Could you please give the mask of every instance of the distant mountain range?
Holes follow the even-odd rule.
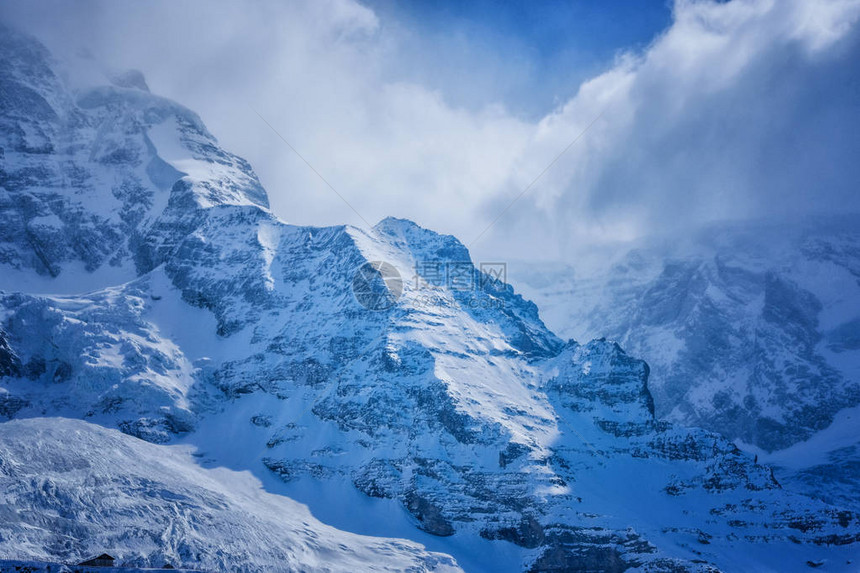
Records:
[[[785,466],[784,476],[800,478],[813,493],[827,500],[860,505],[860,329],[860,216],[813,218],[792,227],[756,222],[717,225],[684,241],[653,242],[629,249],[599,269],[557,264],[511,264],[510,269],[514,284],[540,305],[542,317],[561,335],[581,339],[604,336],[617,341],[630,351],[645,358],[651,367],[650,386],[659,416],[682,424],[701,427],[717,432],[764,458]]]
[[[543,324],[536,305],[472,265],[468,251],[458,240],[391,217],[369,229],[286,225],[268,209],[266,194],[247,162],[223,150],[193,112],[150,93],[139,73],[107,74],[85,86],[79,69],[58,64],[39,42],[3,27],[0,31],[0,266],[0,513],[0,558],[71,562],[106,551],[132,567],[174,565],[210,571],[793,571],[826,562],[829,571],[852,571],[860,540],[860,513],[805,495],[800,480],[789,485],[717,432],[689,427],[665,403],[678,383],[652,382],[648,365],[608,339],[565,343]],[[826,426],[839,407],[856,403],[854,386],[828,360],[816,361],[814,305],[799,287],[773,276],[762,286],[768,323],[759,345],[787,348],[781,385],[828,401],[819,414],[801,417],[797,400],[783,407],[805,426],[752,434],[748,441],[774,447],[793,443]],[[664,290],[698,292],[680,269],[668,279]],[[679,314],[658,307],[641,328]],[[821,380],[811,387],[801,371],[811,363]],[[382,293],[389,304],[367,305],[367,293]],[[435,280],[456,266],[459,280]],[[849,331],[834,344],[852,345]],[[726,370],[737,362],[726,353]]]

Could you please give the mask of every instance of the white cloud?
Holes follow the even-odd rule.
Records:
[[[764,216],[795,217],[809,212],[860,209],[860,170],[853,158],[860,151],[856,22],[860,13],[860,2],[837,0],[736,0],[726,3],[684,0],[675,4],[673,24],[644,53],[622,55],[610,70],[584,84],[576,96],[541,121],[520,172],[538,172],[542,161],[564,146],[604,109],[606,113],[530,194],[534,209],[523,212],[519,235],[527,233],[532,221],[551,228],[566,250],[582,241],[625,239],[655,232],[680,231],[712,220]]]
[[[860,167],[855,166],[860,138],[857,28],[860,0],[678,0],[672,25],[643,52],[622,54],[602,74],[583,84],[577,94],[541,119],[532,122],[506,109],[493,93],[475,93],[487,105],[462,109],[450,104],[444,85],[463,91],[461,71],[447,78],[437,64],[426,68],[444,76],[430,87],[404,79],[403,70],[424,66],[420,53],[402,49],[405,35],[422,31],[391,24],[353,0],[235,4],[225,2],[21,4],[5,10],[61,53],[80,43],[114,65],[143,69],[152,89],[196,109],[225,146],[251,160],[269,191],[273,208],[287,221],[306,224],[362,223],[250,110],[257,109],[371,223],[387,215],[403,216],[470,242],[601,112],[606,113],[479,242],[479,251],[515,256],[564,256],[574,245],[630,238],[662,230],[680,230],[715,219],[765,215],[794,216],[808,210],[857,209]],[[476,91],[492,85],[485,74],[510,74],[515,82],[524,68],[520,61],[507,70],[495,60],[479,71],[481,60],[476,58]]]

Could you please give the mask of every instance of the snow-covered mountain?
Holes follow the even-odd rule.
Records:
[[[330,570],[627,571],[799,570],[826,561],[829,570],[851,570],[860,540],[860,515],[783,487],[769,469],[715,433],[683,427],[656,417],[647,365],[607,340],[565,344],[540,321],[537,306],[473,267],[462,243],[400,219],[385,219],[373,228],[288,226],[268,210],[265,194],[247,163],[221,150],[194,113],[149,93],[139,74],[109,75],[113,84],[83,87],[67,78],[36,41],[3,29],[0,71],[2,139],[0,349],[0,466],[6,522],[0,532],[0,557],[66,560],[109,549],[133,565],[155,564],[169,556],[177,565],[224,570]],[[358,269],[394,303],[370,310],[353,293]],[[380,260],[400,274],[396,297],[378,271]],[[436,282],[437,265],[457,266],[460,283]]]
[[[707,428],[737,441],[747,449],[787,468],[783,475],[797,477],[824,499],[860,502],[860,443],[857,408],[860,403],[860,216],[813,219],[787,227],[757,222],[716,226],[685,242],[653,242],[627,251],[602,268],[527,263],[510,265],[514,283],[540,304],[542,317],[561,335],[581,339],[605,335],[647,360],[652,369],[650,384],[658,414],[679,423]]]

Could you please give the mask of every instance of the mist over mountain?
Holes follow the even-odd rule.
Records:
[[[594,265],[512,264],[511,281],[539,304],[542,318],[562,336],[579,339],[606,336],[647,359],[652,370],[650,384],[658,414],[681,423],[707,428],[721,434],[764,458],[786,466],[786,477],[796,473],[823,496],[843,496],[857,504],[856,416],[860,398],[860,357],[858,353],[860,218],[852,216],[810,218],[802,224],[776,225],[760,222],[716,225],[685,242],[653,241],[622,252],[598,269]]]
[[[118,3],[88,0],[71,3],[51,1],[5,2],[0,12],[47,43],[59,59],[93,61],[120,69],[141,69],[151,89],[197,111],[226,148],[252,162],[268,192],[273,212],[289,223],[368,226],[302,162],[254,112],[259,112],[370,224],[391,215],[458,237],[484,260],[540,259],[573,262],[596,246],[668,233],[680,238],[717,221],[763,219],[792,222],[810,215],[860,212],[858,166],[858,2],[854,0],[787,0],[598,2],[591,0],[495,3],[494,10],[479,9],[489,3],[437,2],[384,9],[385,2],[329,0],[278,3],[182,2]],[[526,193],[477,241],[478,236],[527,187]],[[517,28],[515,33],[499,33],[497,23]],[[611,44],[595,52],[593,43]]]

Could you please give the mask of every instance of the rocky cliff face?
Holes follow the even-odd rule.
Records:
[[[253,473],[271,490],[295,496],[346,529],[362,529],[366,521],[394,523],[385,535],[417,539],[452,554],[471,570],[528,571],[590,570],[705,571],[735,568],[734,555],[749,553],[749,564],[792,570],[807,560],[834,559],[842,568],[860,534],[859,516],[782,489],[771,473],[717,434],[684,428],[656,417],[647,365],[606,340],[564,344],[539,320],[537,308],[506,285],[474,269],[464,245],[404,220],[386,219],[371,229],[298,227],[284,224],[268,210],[256,177],[243,161],[221,150],[191,112],[142,91],[143,80],[74,92],[60,81],[44,51],[30,40],[12,35],[4,39],[17,54],[0,81],[29,88],[51,109],[29,125],[22,110],[3,111],[10,131],[46,134],[41,156],[20,142],[4,164],[5,218],[21,220],[22,197],[57,217],[49,243],[59,250],[38,252],[25,226],[2,237],[8,280],[1,299],[0,361],[5,428],[21,428],[25,419],[64,416],[92,422],[68,448],[74,463],[88,464],[101,438],[112,448],[134,448],[146,461],[181,444],[195,451],[201,468],[182,470],[196,484],[203,469],[221,466]],[[183,482],[141,490],[123,462],[101,467],[98,479],[126,497],[143,519],[126,520],[118,508],[96,522],[80,515],[56,521],[56,495],[42,496],[32,475],[11,469],[27,463],[41,468],[43,451],[27,447],[27,431],[9,431],[10,448],[0,472],[17,493],[7,505],[34,517],[11,523],[5,539],[16,539],[37,521],[87,545],[124,542],[134,564],[161,559],[164,545],[182,539],[182,564],[239,569],[252,558],[237,542],[215,552],[206,536],[231,531],[235,524],[196,498],[204,493]],[[401,276],[391,304],[372,311],[353,293],[356,271],[383,260]],[[81,513],[94,502],[88,488],[97,486],[83,464],[61,494]],[[75,554],[44,535],[27,535],[28,543],[4,547],[42,558]],[[79,226],[68,224],[68,211],[81,213],[82,226],[104,235],[93,255],[76,248]],[[393,556],[420,562],[415,568],[455,567],[454,562],[409,547]],[[376,556],[352,553],[348,545],[330,551],[357,567],[370,569]],[[181,531],[166,527],[169,499],[181,487]],[[439,281],[426,263],[457,267],[461,282]],[[55,178],[72,167],[91,174],[70,188]],[[81,295],[80,285],[109,280],[115,268],[124,278]],[[133,527],[155,542],[134,544],[124,532]],[[115,197],[120,180],[144,191]],[[210,525],[206,535],[189,534],[200,518]],[[135,505],[143,495],[153,497],[152,509]],[[113,161],[94,160],[107,148]]]

